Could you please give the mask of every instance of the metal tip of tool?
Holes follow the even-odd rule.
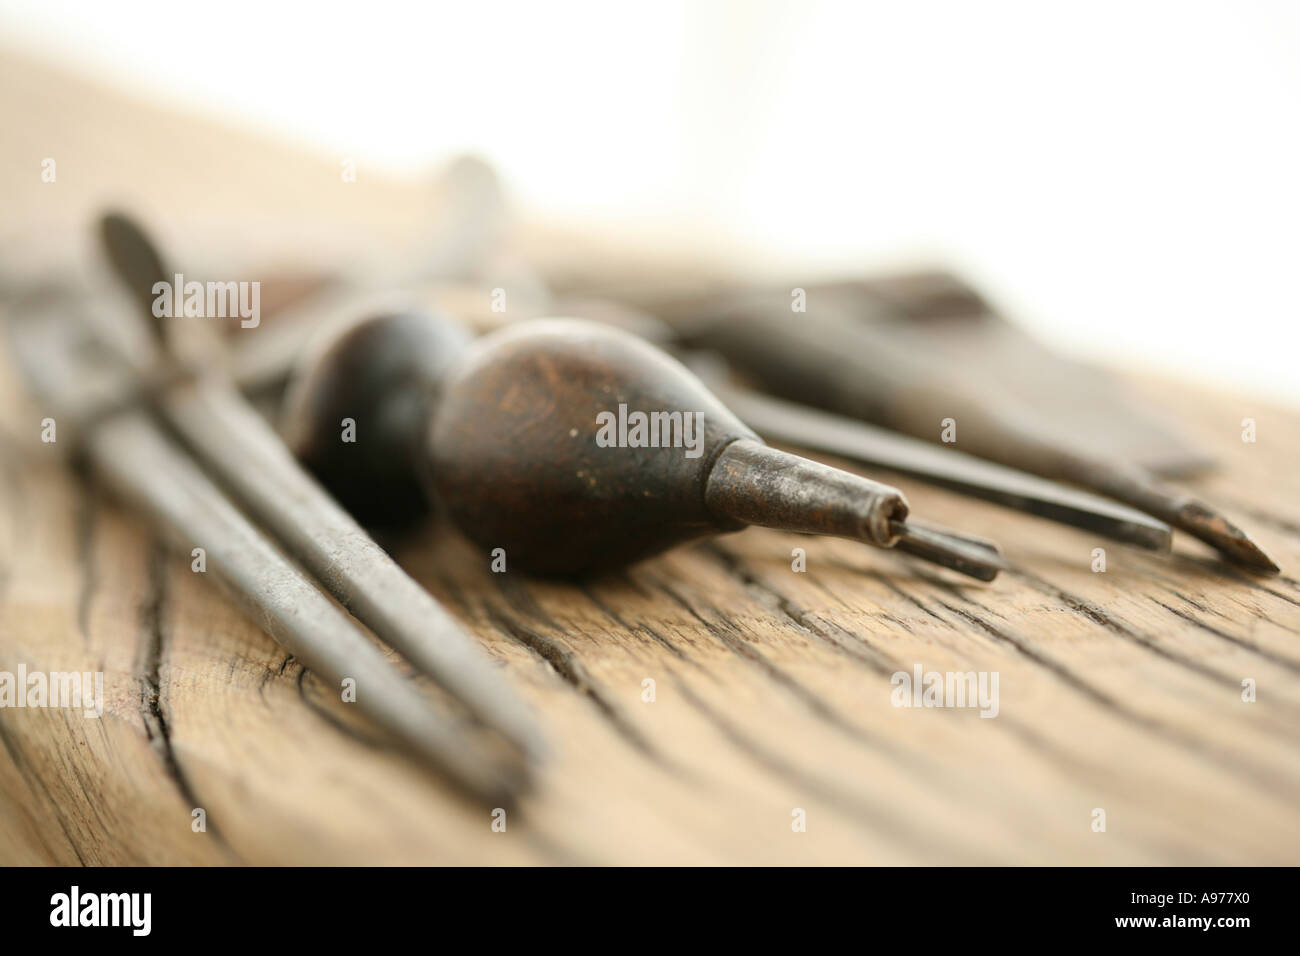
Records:
[[[891,528],[898,536],[897,549],[982,581],[993,581],[1001,571],[1009,568],[996,544],[986,539],[960,534],[930,525],[909,521],[891,521]]]
[[[1233,563],[1246,569],[1270,576],[1280,574],[1280,568],[1247,534],[1227,520],[1224,516],[1198,501],[1190,501],[1182,504],[1178,511],[1179,520],[1177,526],[1212,546]]]
[[[141,226],[130,217],[123,213],[112,211],[101,216],[99,224],[100,237],[112,266],[134,291],[148,290],[166,271],[160,254]]]
[[[1007,566],[994,542],[909,520],[906,500],[898,489],[748,439],[731,442],[715,462],[706,490],[707,505],[714,512],[742,522],[800,532],[835,535],[854,539],[877,547],[897,549],[983,581],[991,581]]]
[[[135,298],[145,316],[150,317],[152,332],[160,342],[164,337],[162,320],[154,315],[151,306],[155,282],[166,281],[167,269],[160,253],[141,225],[128,215],[114,210],[101,215],[99,222],[99,235],[107,258],[114,271]]]

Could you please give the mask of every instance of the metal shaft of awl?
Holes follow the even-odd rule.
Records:
[[[1070,446],[1068,436],[1051,434],[1014,406],[994,402],[954,380],[927,359],[891,339],[887,330],[856,318],[857,301],[828,301],[791,321],[788,300],[780,307],[772,295],[760,294],[696,316],[680,329],[692,346],[715,349],[765,387],[785,397],[873,421],[927,440],[937,440],[944,420],[950,420],[958,430],[957,441],[967,452],[1052,479],[1069,482],[1123,502],[1206,542],[1235,564],[1264,574],[1278,574],[1277,565],[1245,533],[1203,502],[1161,486],[1151,475],[1124,462],[1097,459]]]
[[[862,301],[861,322],[887,322],[890,334],[908,342],[913,350],[931,353],[935,362],[960,373],[966,385],[1032,411],[1034,421],[1071,434],[1071,445],[1096,458],[1132,463],[1161,478],[1192,478],[1214,470],[1214,456],[1191,442],[1156,408],[1139,400],[1114,373],[1103,368],[1059,354],[993,307],[985,297],[957,275],[940,270],[810,284],[805,293],[816,302],[827,295]]]
[[[1007,566],[994,542],[947,531],[932,525],[912,525],[905,498],[893,487],[752,441],[742,440],[731,443],[716,460],[705,488],[705,501],[712,512],[750,524],[792,531],[852,538],[879,547],[895,549],[984,581],[991,581]]]
[[[368,637],[257,529],[170,438],[140,403],[139,383],[78,312],[86,303],[63,291],[43,293],[17,306],[3,324],[29,386],[60,424],[60,444],[70,440],[110,488],[153,518],[185,553],[201,542],[209,568],[259,625],[311,670],[335,685],[348,678],[356,681],[358,708],[392,733],[412,752],[482,799],[507,800],[524,782],[518,759],[471,726],[442,715],[386,661]]]
[[[895,547],[918,558],[942,565],[960,573],[987,581],[995,580],[997,570],[1005,567],[1000,550],[993,541],[964,534],[956,535],[948,530],[909,520],[896,526],[899,537]]]
[[[195,465],[191,459],[172,445],[145,413],[126,411],[99,424],[87,434],[83,447],[96,472],[114,492],[160,523],[183,551],[201,541],[209,567],[255,622],[311,671],[336,689],[346,680],[354,681],[358,708],[395,735],[407,751],[429,762],[483,801],[508,801],[526,780],[519,761],[495,757],[467,727],[439,715],[413,683],[403,677],[353,623],[274,547]]]
[[[157,400],[158,411],[202,461],[259,521],[353,614],[418,669],[432,678],[484,725],[497,731],[526,757],[539,758],[545,751],[534,717],[490,666],[486,657],[445,610],[380,548],[348,513],[332,500],[292,457],[277,435],[225,378],[214,373],[168,390]],[[168,274],[156,249],[137,225],[122,215],[105,217],[102,233],[113,264],[129,289],[150,288]]]
[[[200,380],[171,388],[160,405],[161,414],[206,465],[322,584],[352,613],[419,670],[430,675],[480,721],[498,731],[530,757],[540,757],[544,750],[534,716],[520,703],[461,628],[458,622],[396,563],[298,464],[265,420],[223,380]]]
[[[1169,551],[1172,536],[1169,526],[1140,511],[1096,495],[930,443],[857,420],[789,402],[729,384],[711,383],[716,394],[750,426],[765,438],[851,459],[862,464],[887,468],[976,497],[1153,550]]]

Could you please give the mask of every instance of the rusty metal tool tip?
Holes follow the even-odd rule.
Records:
[[[897,549],[982,581],[994,581],[1000,571],[1010,568],[994,542],[954,533],[948,530],[912,522],[894,522],[890,525],[898,536]]]
[[[977,579],[991,582],[1006,565],[994,543],[907,520],[908,504],[901,493],[890,486],[744,438],[725,447],[710,473],[705,493],[706,503],[714,513],[749,524],[850,538],[881,548],[894,548]]]
[[[1224,516],[1198,501],[1190,500],[1180,506],[1177,511],[1178,520],[1170,522],[1212,546],[1233,563],[1246,569],[1271,576],[1280,574],[1280,567],[1243,531],[1227,520]]]
[[[1071,477],[1080,476],[1098,490],[1147,512],[1208,544],[1233,564],[1247,570],[1268,575],[1280,574],[1280,568],[1247,534],[1230,521],[1220,512],[1192,496],[1166,486],[1141,469],[1118,466],[1106,467],[1087,459],[1067,460],[1066,465]]]
[[[783,397],[870,420],[933,442],[940,436],[934,425],[947,419],[960,422],[962,451],[1056,481],[1074,484],[1115,500],[1202,539],[1239,567],[1267,574],[1278,573],[1278,567],[1247,535],[1216,512],[1186,495],[1168,488],[1131,460],[1106,458],[1045,425],[1018,403],[974,389],[951,365],[936,365],[930,356],[899,340],[888,323],[864,321],[860,302],[831,302],[788,323],[788,303],[781,307],[765,293],[752,300],[736,300],[699,315],[681,330],[692,347],[717,349],[742,370]]]

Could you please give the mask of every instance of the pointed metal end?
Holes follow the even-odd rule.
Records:
[[[533,766],[524,760],[494,752],[494,748],[480,740],[474,743],[467,754],[451,759],[445,747],[430,748],[427,743],[409,749],[435,777],[445,779],[459,786],[473,798],[487,803],[491,806],[512,809],[533,789],[535,778]]]
[[[100,238],[107,257],[115,273],[129,290],[145,315],[151,318],[153,331],[159,342],[163,340],[163,328],[160,319],[153,316],[151,306],[154,283],[167,281],[167,269],[158,250],[141,225],[125,213],[111,211],[102,215],[99,221]]]
[[[135,220],[123,213],[113,211],[105,214],[100,218],[99,225],[100,238],[114,270],[133,291],[149,291],[154,283],[166,279],[166,270],[161,255],[142,227]]]
[[[907,553],[982,581],[993,581],[1000,571],[1010,569],[997,545],[992,541],[909,520],[891,522],[891,529],[898,537],[895,547]]]
[[[1247,570],[1270,576],[1280,574],[1280,568],[1247,534],[1227,520],[1223,515],[1196,500],[1183,504],[1178,511],[1179,521],[1176,525],[1212,546],[1231,562]]]

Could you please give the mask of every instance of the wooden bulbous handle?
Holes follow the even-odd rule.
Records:
[[[743,527],[743,522],[713,513],[704,500],[708,476],[719,453],[737,439],[760,440],[675,359],[633,335],[599,324],[576,320],[542,320],[499,331],[477,343],[447,383],[434,418],[430,448],[436,493],[460,528],[486,548],[504,548],[509,561],[542,573],[574,573],[620,565],[702,535]]]
[[[281,431],[294,454],[349,511],[365,524],[381,527],[403,525],[425,513],[430,505],[422,446],[433,404],[449,369],[459,360],[472,340],[470,332],[446,317],[416,312],[370,316],[331,332],[306,355],[296,371],[285,402]]]

